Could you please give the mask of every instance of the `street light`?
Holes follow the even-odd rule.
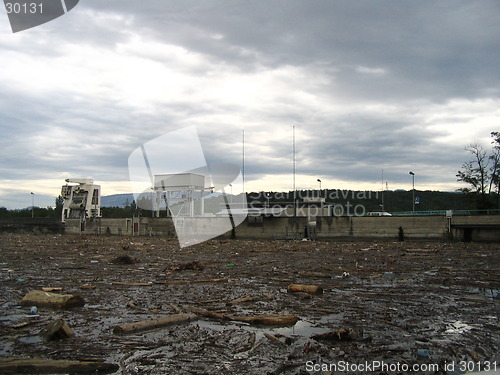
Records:
[[[32,199],[32,218],[34,218],[34,198],[35,194],[32,192],[31,191]]]
[[[319,194],[321,197],[321,179],[317,179],[317,182],[319,182]]]
[[[412,177],[412,209],[414,215],[415,209],[415,176],[414,172],[410,171],[409,173]]]

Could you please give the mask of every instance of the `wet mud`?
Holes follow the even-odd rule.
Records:
[[[0,358],[42,358],[59,360],[104,361],[120,365],[117,374],[275,374],[405,373],[395,367],[432,364],[438,366],[412,373],[431,374],[462,374],[460,363],[467,364],[469,370],[499,361],[500,333],[500,245],[483,243],[405,242],[330,242],[214,240],[181,250],[174,239],[135,237],[1,234],[0,239]],[[117,325],[187,312],[190,307],[232,316],[248,316],[266,314],[293,314],[300,319],[292,326],[256,326],[242,321],[222,320],[199,315],[191,321],[166,326],[152,330],[119,335],[112,332]],[[20,305],[20,300],[28,291],[59,286],[64,294],[78,294],[87,302],[83,307],[61,310]],[[75,333],[74,337],[49,341],[42,339],[38,333],[54,319],[63,319]],[[323,294],[289,293],[286,288],[293,283],[321,286]],[[359,372],[360,367],[343,371],[330,365],[338,363],[387,365]]]

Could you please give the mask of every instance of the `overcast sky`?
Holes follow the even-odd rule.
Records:
[[[243,129],[245,133],[245,190],[292,190],[292,125],[296,136],[296,183],[298,188],[317,188],[320,178],[324,189],[382,189],[382,170],[389,189],[411,189],[410,170],[415,172],[416,189],[453,191],[462,186],[454,176],[469,157],[463,148],[472,141],[490,147],[490,131],[500,131],[500,1],[318,1],[272,0],[256,1],[82,0],[73,10],[49,23],[13,34],[4,7],[0,12],[0,207],[29,207],[33,191],[39,205],[52,204],[66,178],[89,177],[102,185],[102,195],[131,192],[127,162],[130,153],[149,140],[195,124],[210,157],[228,159],[241,166]]]

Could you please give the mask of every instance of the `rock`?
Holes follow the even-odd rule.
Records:
[[[83,298],[77,295],[67,294],[58,294],[49,292],[45,292],[40,290],[35,290],[30,292],[23,297],[21,301],[21,305],[26,306],[31,306],[35,305],[39,307],[42,306],[63,309],[75,307],[80,307],[85,305]]]

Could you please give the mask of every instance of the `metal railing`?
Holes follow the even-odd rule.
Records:
[[[467,216],[490,215],[500,215],[500,209],[490,209],[486,210],[451,210],[454,217],[455,216]],[[391,212],[392,216],[446,216],[447,210],[435,210],[433,211],[409,211],[395,212]]]

